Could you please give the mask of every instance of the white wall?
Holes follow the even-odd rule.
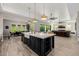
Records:
[[[2,40],[3,34],[3,18],[0,14],[0,40]]]
[[[3,10],[4,19],[3,24],[4,22],[4,28],[3,28],[5,32],[5,27],[6,25],[10,27],[11,27],[11,23],[12,24],[20,25],[18,24],[22,25],[25,25],[26,23],[26,22],[30,19],[20,15],[17,15],[17,14],[4,11]]]
[[[79,35],[79,13],[78,11],[76,22],[76,33],[78,37]]]
[[[0,36],[3,32],[3,17],[0,16]]]
[[[9,31],[10,29],[12,24],[21,25],[26,25],[27,23],[28,18],[27,18],[23,16],[18,15],[13,13],[8,13],[10,12],[3,11],[4,18],[3,23],[3,32],[4,30],[3,34],[6,35],[4,34],[8,32],[6,32],[7,30],[6,31],[5,26],[9,26]]]

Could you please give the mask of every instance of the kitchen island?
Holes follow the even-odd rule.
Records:
[[[26,44],[27,44],[30,49],[31,49],[40,56],[44,56],[48,55],[50,51],[54,48],[54,38],[55,34],[51,33],[50,34],[48,33],[42,33],[44,32],[40,33],[36,32],[35,33],[27,32],[23,32],[22,35],[22,41]]]

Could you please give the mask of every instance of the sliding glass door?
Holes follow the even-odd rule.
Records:
[[[40,32],[46,32],[51,31],[51,25],[44,24],[40,24]]]

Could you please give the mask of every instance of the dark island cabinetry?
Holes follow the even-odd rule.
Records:
[[[33,36],[30,35],[29,38],[29,40],[26,36],[25,38],[23,34],[22,36],[22,41],[26,44],[27,44],[30,49],[31,49],[40,56],[45,56],[49,54],[49,53],[52,49],[53,47],[54,49],[54,36],[47,37],[45,38],[41,38]]]

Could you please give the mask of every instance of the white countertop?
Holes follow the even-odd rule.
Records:
[[[49,33],[45,33],[41,32],[40,33],[36,32],[35,33],[31,32],[23,32],[24,36],[28,38],[30,37],[28,36],[32,36],[44,39],[45,38],[50,37],[56,35],[54,33],[50,33],[49,35]]]

